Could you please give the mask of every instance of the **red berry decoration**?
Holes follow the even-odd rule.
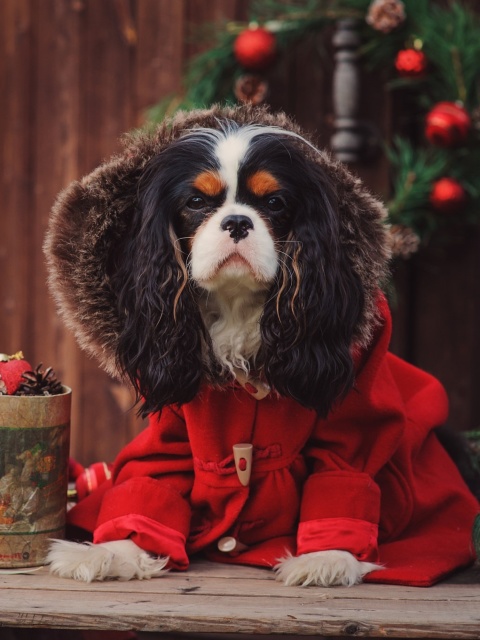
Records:
[[[436,181],[433,186],[430,196],[430,201],[434,209],[442,213],[456,213],[462,210],[466,204],[467,196],[464,188],[456,179],[445,177]]]
[[[20,352],[14,355],[8,356],[5,354],[0,354],[0,395],[14,395],[24,381],[23,376],[24,373],[32,369],[30,363],[23,359],[23,354]]]
[[[405,77],[421,77],[425,73],[428,63],[427,58],[423,52],[413,48],[399,51],[395,60],[395,67],[400,76]]]
[[[238,35],[234,43],[233,49],[236,60],[246,69],[260,71],[265,69],[272,64],[276,57],[277,49],[276,38],[271,32],[264,28],[260,27],[248,28]]]
[[[464,143],[468,136],[471,126],[471,119],[467,111],[459,104],[445,101],[437,104],[426,116],[426,123],[425,134],[428,140],[433,144],[444,147],[452,147]]]

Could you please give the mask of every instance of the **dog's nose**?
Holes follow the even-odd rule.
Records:
[[[235,244],[248,236],[249,230],[253,230],[254,226],[252,221],[247,215],[227,215],[222,221],[220,226],[223,231],[228,231]]]

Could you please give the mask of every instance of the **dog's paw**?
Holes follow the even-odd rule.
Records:
[[[169,559],[164,557],[156,558],[141,549],[131,540],[122,540],[97,544],[79,543],[63,540],[53,540],[46,558],[46,563],[50,565],[50,572],[62,578],[71,578],[85,582],[100,581],[108,579],[130,580],[135,578],[140,579],[147,579],[160,576],[168,571],[164,569]]]
[[[277,581],[282,581],[288,586],[298,585],[303,586],[315,585],[327,587],[337,585],[350,586],[360,583],[365,575],[374,570],[382,569],[381,565],[358,561],[350,552],[335,550],[328,550],[305,554],[297,557],[288,556],[280,560],[275,567]]]

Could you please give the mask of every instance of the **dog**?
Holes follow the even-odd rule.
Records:
[[[45,244],[50,286],[61,314],[85,350],[99,358],[104,369],[131,383],[150,425],[117,456],[112,479],[69,512],[70,523],[92,533],[94,543],[54,540],[47,559],[54,574],[84,581],[157,577],[171,569],[186,570],[191,556],[200,553],[215,561],[273,567],[279,580],[288,585],[353,585],[365,580],[426,585],[473,560],[469,534],[479,506],[434,435],[434,429],[446,420],[446,395],[438,380],[389,353],[390,315],[381,286],[388,270],[389,251],[385,209],[346,168],[318,149],[287,116],[246,106],[183,112],[151,131],[127,140],[124,151],[61,193],[54,207]]]

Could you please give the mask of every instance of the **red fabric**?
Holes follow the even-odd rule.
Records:
[[[378,526],[367,521],[351,518],[322,518],[324,519],[304,522],[299,523],[297,538],[297,554],[303,554],[318,551],[320,545],[323,550],[336,549],[347,549],[362,561],[369,561],[378,560],[377,546]]]
[[[77,461],[71,457],[69,458],[68,477],[69,481],[75,481],[86,469]]]
[[[116,528],[124,517],[131,524],[131,513],[140,516],[134,528],[125,525],[124,537],[147,535],[149,552],[178,556],[178,550],[163,533],[171,529],[185,538],[187,555],[203,550],[212,560],[270,566],[288,551],[292,553],[341,548],[363,560],[380,561],[387,569],[367,575],[369,581],[426,586],[474,560],[470,532],[479,507],[432,431],[447,418],[447,398],[439,381],[387,352],[390,335],[390,316],[383,298],[378,308],[383,320],[368,352],[360,354],[355,389],[323,420],[294,401],[271,394],[259,401],[238,386],[222,390],[205,387],[192,402],[180,408],[168,407],[159,415],[151,416],[149,427],[121,452],[115,464],[112,483],[106,483],[69,512],[70,521],[92,531],[114,520]],[[236,472],[232,452],[234,443],[253,443],[252,475],[249,487],[242,486]],[[235,537],[249,548],[235,557],[227,557],[216,550],[216,541],[227,534]],[[155,536],[152,520],[162,525]]]
[[[174,569],[183,570],[187,568],[189,563],[185,548],[186,539],[183,535],[174,529],[167,527],[156,521],[144,516],[131,514],[107,521],[100,525],[94,532],[94,543],[98,543],[125,539],[129,538],[141,548],[162,556],[169,556],[169,567]]]

